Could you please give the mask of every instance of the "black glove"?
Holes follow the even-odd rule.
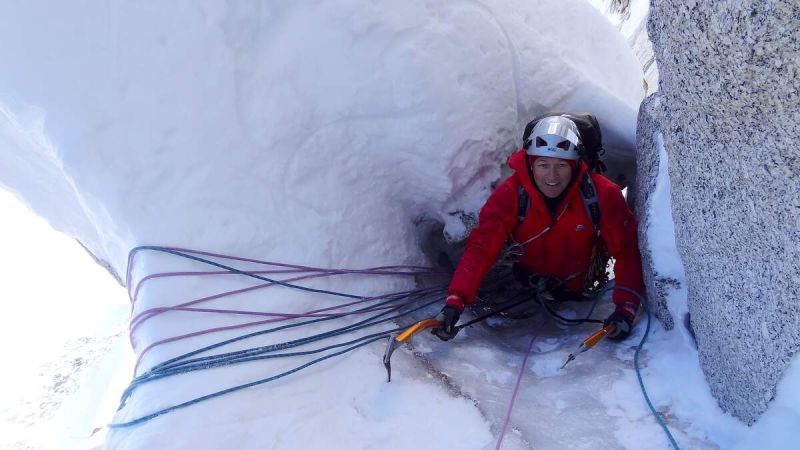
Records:
[[[447,304],[435,318],[437,320],[441,322],[441,325],[431,330],[431,332],[442,340],[447,341],[455,337],[459,330],[455,327],[458,321],[461,313],[456,307]]]
[[[612,324],[616,327],[606,336],[610,339],[620,341],[628,337],[630,334],[632,327],[632,320],[624,313],[617,309],[604,321],[604,327]]]
[[[528,270],[518,263],[514,263],[512,267],[512,274],[515,279],[518,283],[524,287],[529,288],[539,288],[540,277],[532,273]]]

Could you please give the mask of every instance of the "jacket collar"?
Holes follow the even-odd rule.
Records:
[[[537,208],[547,211],[543,197],[539,190],[534,186],[532,176],[527,163],[527,156],[524,149],[520,149],[509,157],[508,162],[508,166],[515,171],[514,175],[528,193],[531,199],[531,206],[536,205]],[[589,168],[584,162],[579,160],[578,174],[567,188],[567,192],[562,201],[562,205],[556,208],[556,216],[560,216],[565,204],[568,204],[574,196],[578,193],[580,181]]]

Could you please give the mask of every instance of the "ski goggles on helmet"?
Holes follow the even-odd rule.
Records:
[[[564,117],[558,116],[550,116],[542,119],[535,125],[531,135],[531,140],[525,152],[531,156],[540,156],[557,158],[571,160],[576,160],[580,159],[580,155],[578,151],[578,146],[580,143],[579,133],[576,125],[570,120]]]

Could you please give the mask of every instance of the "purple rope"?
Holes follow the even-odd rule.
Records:
[[[205,297],[170,307],[152,308],[138,314],[130,321],[129,336],[132,346],[134,344],[133,335],[139,325],[150,318],[167,311],[188,311],[184,307],[228,296],[272,286],[275,283],[263,283],[265,284],[225,292]],[[356,270],[335,270],[282,280],[287,282],[319,277],[348,273],[386,275],[414,275],[424,268],[413,266],[386,266],[368,269]],[[161,276],[198,275],[209,275],[232,274],[228,271],[215,271],[213,272],[168,272],[149,275],[141,280],[137,286],[132,300],[132,304],[136,303],[140,286],[143,281]],[[297,273],[297,269],[287,271],[275,271],[249,272],[250,273],[276,272],[287,273]],[[410,268],[418,272],[398,271],[397,268]],[[218,312],[225,312],[224,309]]]
[[[537,336],[535,334],[531,339],[520,369],[513,392],[501,430],[499,434],[497,443],[494,450],[499,450],[507,428],[516,399],[521,382],[527,362],[529,356],[534,342]]]
[[[153,317],[168,311],[192,311],[186,307],[228,296],[268,287],[275,285],[274,283],[265,283],[260,285],[220,293],[187,302],[170,307],[163,307],[151,308],[141,312],[132,318],[129,327],[129,339],[132,346],[135,347],[134,335],[137,328],[143,323]],[[318,273],[282,280],[287,282],[332,275],[336,275],[338,273]],[[350,303],[337,306],[344,307],[351,305],[382,298],[383,297],[373,297]],[[406,272],[381,272],[381,274],[409,275]],[[224,313],[229,312],[226,310],[220,310],[216,312]],[[209,309],[207,312],[214,312]]]
[[[138,327],[144,322],[150,318],[170,310],[170,308],[181,308],[186,307],[236,294],[266,288],[275,285],[274,283],[263,283],[263,284],[235,290],[228,291],[197,299],[170,307],[154,308],[148,309],[138,314],[130,321],[129,332],[131,342],[133,345],[133,334]],[[330,274],[312,274],[283,280],[287,282],[317,277],[325,276]]]
[[[182,248],[178,247],[163,247],[164,249],[178,252],[195,254],[200,255],[252,263],[297,269],[308,271],[312,271],[316,270],[315,268],[304,266],[272,262],[253,259],[202,251]],[[128,260],[128,269],[126,275],[126,284],[128,287],[128,292],[130,297],[130,283],[132,275],[132,268],[135,255],[143,249],[137,248],[130,252]]]
[[[212,333],[229,330],[284,321],[293,318],[312,317],[316,317],[314,314],[324,311],[340,308],[358,303],[362,303],[368,301],[373,301],[377,298],[364,299],[345,305],[338,305],[331,307],[315,310],[293,315],[295,317],[281,317],[234,325],[206,329],[186,334],[163,339],[150,344],[141,351],[137,358],[134,369],[134,375],[136,374],[139,366],[145,354],[152,349],[158,346],[168,343],[180,340]],[[337,314],[330,314],[327,316],[336,317],[343,317],[355,314],[363,314],[392,308],[398,305],[390,304],[371,308],[367,308],[361,311],[355,312],[344,312]]]
[[[387,266],[364,270],[331,269],[274,262],[234,256],[230,255],[176,247],[163,247],[164,249],[174,251],[238,261],[266,265],[296,269],[303,271],[354,273],[369,273],[369,271],[379,269],[404,269],[422,272],[431,272],[431,267],[404,265]],[[131,283],[133,262],[137,253],[143,249],[137,248],[129,253],[126,275],[126,283],[129,297],[131,297]]]
[[[224,309],[204,308],[180,307],[157,307],[149,310],[155,312],[177,311],[201,313],[216,313],[236,315],[264,316],[290,318],[319,317],[328,317],[338,315],[333,313],[327,314],[301,313],[292,313],[270,312],[243,310]]]
[[[166,339],[167,342],[171,342],[185,338],[208,334],[215,332],[235,329],[282,321],[288,319],[286,316],[282,318],[277,318],[244,323],[240,324],[206,329],[195,332],[189,334]],[[348,307],[371,301],[383,299],[386,295],[381,296],[377,296],[319,309],[305,312],[297,315],[300,317],[313,317],[310,315]],[[142,353],[151,348],[162,344],[162,341],[157,341],[146,348]],[[385,308],[369,308],[362,312],[370,312]],[[392,305],[386,306],[391,307]]]
[[[137,300],[140,289],[143,283],[151,279],[167,277],[186,276],[198,276],[221,275],[240,275],[236,273],[228,271],[188,271],[184,272],[164,272],[147,275],[138,282],[131,298],[131,303],[135,304]],[[297,273],[302,273],[306,271],[292,269],[285,270],[273,270],[251,271],[245,271],[249,274],[274,274]]]
[[[284,313],[203,308],[190,308],[190,306],[228,296],[272,286],[277,283],[265,283],[260,285],[228,291],[197,299],[174,306],[150,308],[136,315],[130,322],[129,335],[131,345],[135,348],[134,335],[137,328],[147,320],[162,313],[172,311],[216,313],[262,316],[275,316],[268,319],[221,327],[210,328],[186,334],[163,339],[150,344],[141,351],[137,358],[134,374],[138,368],[145,354],[153,348],[167,343],[211,333],[272,323],[294,318],[313,317],[341,317],[355,313],[350,312],[330,313],[325,312],[344,308],[369,301],[386,298],[386,295],[360,299],[352,302],[301,313]],[[280,263],[175,247],[162,247],[168,250],[225,259],[288,268],[284,270],[252,271],[245,272],[250,274],[265,273],[307,273],[306,275],[282,280],[286,282],[342,274],[401,275],[414,275],[425,272],[432,272],[431,268],[419,266],[392,265],[363,269],[324,269],[306,266]],[[186,276],[207,276],[233,274],[229,271],[198,271],[166,272],[151,274],[140,279],[131,296],[132,267],[136,253],[142,249],[136,248],[129,255],[126,276],[126,284],[132,307],[136,302],[141,286],[148,280],[165,277]],[[393,307],[391,305],[364,309],[357,314],[372,312]]]
[[[332,269],[328,270],[324,269],[302,270],[297,269],[277,270],[251,271],[244,271],[248,274],[278,274],[299,273],[314,272],[338,275],[343,274],[392,275],[390,276],[405,275],[415,275],[421,273],[432,273],[432,269],[419,268],[415,266],[385,266],[366,269]],[[147,280],[164,277],[185,276],[235,275],[241,275],[237,273],[229,271],[197,271],[193,272],[165,272],[148,275],[142,278],[137,284],[131,299],[131,304],[137,301],[139,292],[142,285]],[[395,270],[397,269],[407,269],[405,270]]]
[[[135,347],[134,335],[139,326],[151,318],[168,311],[193,311],[186,307],[232,295],[273,286],[275,283],[265,283],[260,285],[235,290],[227,291],[187,302],[171,307],[163,307],[147,309],[133,317],[129,326],[129,338],[131,345]],[[335,270],[325,273],[317,273],[286,279],[287,282],[346,273],[358,273],[388,275],[415,275],[415,272],[400,271],[394,270],[400,268],[410,268],[414,270],[421,270],[425,268],[413,266],[386,266],[361,270]],[[213,275],[232,272],[224,271],[217,271],[213,272],[169,272],[147,276],[151,279],[158,275],[167,276],[190,275]],[[146,276],[137,286],[132,303],[136,301],[141,282],[148,278]],[[207,310],[203,312],[229,313],[229,310],[221,310],[215,311]],[[284,273],[296,272],[295,269]],[[339,307],[344,307],[351,304],[346,304]],[[247,323],[242,326],[249,326]],[[375,298],[365,300],[374,300]]]

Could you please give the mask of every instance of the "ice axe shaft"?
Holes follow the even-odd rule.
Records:
[[[610,333],[614,330],[615,326],[614,324],[609,324],[591,335],[582,342],[578,347],[576,351],[570,354],[565,362],[561,367],[561,370],[578,355],[592,348]]]
[[[415,334],[422,330],[439,326],[441,322],[435,319],[427,319],[416,323],[399,334],[393,334],[389,336],[389,341],[383,359],[384,365],[387,371],[387,382],[391,382],[391,370],[390,359],[392,354],[399,346],[407,341]]]

